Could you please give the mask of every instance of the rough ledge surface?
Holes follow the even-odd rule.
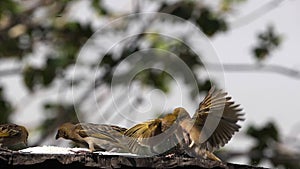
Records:
[[[195,168],[201,168],[205,169],[208,168],[221,169],[225,168],[232,169],[262,169],[264,168],[244,165],[235,164],[227,163],[223,163],[195,158],[173,157],[149,157],[145,158],[141,157],[132,157],[109,155],[102,155],[90,153],[66,154],[37,154],[23,153],[12,151],[6,151],[0,150],[0,168],[12,168],[16,169],[20,168],[24,169],[29,168],[43,168],[48,167],[57,169],[64,168],[77,168],[81,169],[88,168],[138,168],[180,168],[184,167]]]

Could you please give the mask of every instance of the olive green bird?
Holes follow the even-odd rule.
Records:
[[[23,126],[18,125],[14,124],[1,124],[0,127],[0,147],[5,148],[7,148],[13,150],[18,150],[27,147],[28,132],[26,128]]]
[[[191,118],[186,110],[182,108],[176,108],[173,112],[164,116],[164,117],[151,120],[138,124],[125,131],[124,135],[128,137],[129,143],[129,150],[133,153],[141,155],[151,156],[161,154],[165,152],[170,150],[172,153],[172,150],[177,151],[179,142],[178,143],[179,138],[183,138],[183,132],[178,122],[186,118]],[[174,146],[176,149],[171,150]]]
[[[56,135],[56,139],[61,138],[68,139],[73,141],[83,147],[89,148],[92,151],[101,151],[124,152],[129,152],[129,151],[126,145],[126,141],[123,135],[123,134],[126,130],[126,128],[118,127],[120,126],[102,124],[82,123],[75,124],[69,123],[63,123],[59,128]]]

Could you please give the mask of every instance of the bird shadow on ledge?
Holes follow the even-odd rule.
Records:
[[[197,158],[177,157],[144,157],[134,157],[111,155],[104,155],[93,153],[67,154],[41,154],[21,153],[17,151],[2,150],[1,148],[0,153],[0,168],[28,169],[43,168],[67,169],[76,168],[80,169],[103,168],[184,168],[182,167],[206,169],[208,168],[219,169],[265,169],[263,168],[237,164],[227,163],[222,163],[215,161],[205,160]]]

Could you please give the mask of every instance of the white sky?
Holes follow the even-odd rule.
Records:
[[[235,99],[241,103],[245,109],[247,119],[247,123],[254,122],[260,124],[272,119],[275,120],[284,133],[287,134],[300,122],[299,114],[300,108],[299,100],[300,94],[300,80],[276,74],[266,73],[239,73],[226,73],[226,90],[233,95]],[[255,36],[257,31],[264,30],[267,24],[272,23],[275,27],[277,32],[283,35],[283,42],[279,50],[275,51],[271,58],[267,60],[265,64],[276,64],[300,70],[299,46],[300,30],[300,23],[294,19],[300,17],[299,9],[300,5],[300,1],[285,1],[275,9],[247,25],[234,29],[221,36],[217,36],[213,41],[213,45],[217,51],[222,62],[227,63],[253,63],[254,61],[248,48],[255,45]],[[252,5],[257,6],[264,3],[257,1],[251,1]],[[248,7],[251,8],[250,4]]]

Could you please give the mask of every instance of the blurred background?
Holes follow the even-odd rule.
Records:
[[[0,0],[0,123],[15,123],[26,126],[30,132],[29,145],[53,145],[68,146],[67,141],[55,141],[54,136],[58,126],[66,121],[116,124],[127,128],[137,123],[169,113],[175,108],[181,106],[186,108],[191,116],[213,83],[229,93],[237,103],[241,104],[246,114],[246,121],[241,123],[242,131],[235,135],[228,145],[216,153],[221,159],[232,162],[279,168],[300,168],[300,133],[299,129],[300,67],[299,51],[300,25],[296,18],[300,17],[299,9],[300,2],[291,0],[268,0],[264,1],[252,0],[217,0],[212,2],[203,0],[166,0],[162,1],[148,0],[75,0],[71,1],[37,0]],[[190,30],[197,29],[196,33]]]

